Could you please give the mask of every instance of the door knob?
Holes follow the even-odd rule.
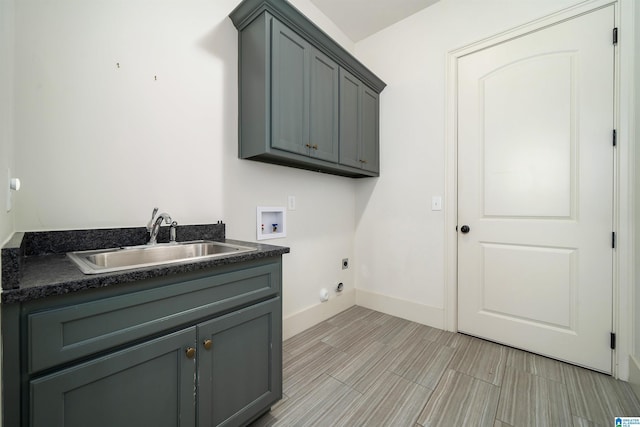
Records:
[[[463,234],[465,234],[469,232],[470,231],[470,227],[467,225],[463,225],[460,230]]]
[[[204,348],[208,350],[212,348],[212,340],[208,339],[205,339],[203,343]]]

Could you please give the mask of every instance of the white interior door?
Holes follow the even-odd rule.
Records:
[[[614,25],[614,7],[610,6],[458,58],[458,326],[460,331],[602,371],[611,373],[612,275],[613,188],[614,52],[612,33]],[[463,224],[470,230],[461,231]]]

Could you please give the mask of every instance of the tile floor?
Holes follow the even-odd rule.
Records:
[[[640,403],[627,384],[605,375],[543,357],[464,335],[439,330],[356,306],[284,342],[283,353],[283,399],[268,413],[253,423],[251,427],[272,426],[390,426],[397,427],[446,426],[614,426],[614,416],[640,416]]]

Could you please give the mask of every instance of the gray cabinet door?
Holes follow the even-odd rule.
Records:
[[[379,98],[378,94],[345,70],[340,69],[340,164],[363,169],[375,173],[379,172]]]
[[[309,137],[310,153],[312,157],[333,162],[338,162],[338,123],[339,117],[338,113],[339,79],[339,68],[337,64],[313,47],[311,53],[310,104],[310,121]]]
[[[309,80],[309,74],[310,46],[307,42],[277,20],[273,20],[272,41],[272,133],[271,147],[296,153],[309,154]]]
[[[362,135],[360,154],[361,165],[363,169],[374,172],[379,172],[379,95],[363,84],[361,97],[362,103],[361,135]]]
[[[31,381],[30,386],[30,426],[35,427],[78,427],[149,426],[160,427],[195,426],[194,378],[196,370],[195,358],[188,358],[185,353],[187,347],[195,346],[196,328],[192,328],[170,334]]]
[[[361,138],[361,128],[360,124],[361,120],[361,89],[362,83],[356,78],[345,70],[340,69],[340,151],[339,162],[344,165],[359,168],[361,167],[359,150]]]
[[[282,397],[281,316],[281,298],[273,299],[198,325],[199,365],[198,424],[200,427],[241,425],[252,419]]]

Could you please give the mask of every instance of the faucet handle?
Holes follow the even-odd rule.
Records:
[[[154,207],[151,218],[147,225],[147,229],[150,231],[151,230],[153,226],[153,222],[157,213],[158,213],[159,208],[158,207]]]
[[[173,221],[171,224],[170,233],[170,243],[175,243],[176,241],[177,236],[175,235],[177,234],[176,231],[178,225],[177,221]]]

